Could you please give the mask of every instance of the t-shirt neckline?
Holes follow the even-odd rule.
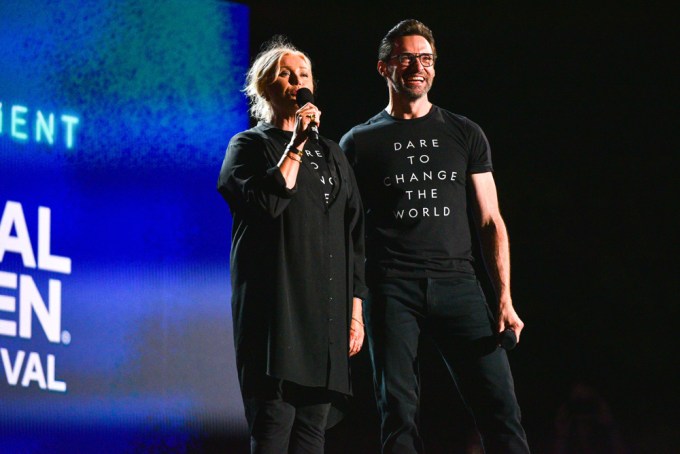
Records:
[[[425,121],[431,117],[434,113],[437,108],[436,104],[432,104],[431,108],[428,113],[421,117],[414,118],[410,119],[404,119],[395,117],[391,115],[384,109],[381,112],[381,116],[385,119],[387,119],[396,123],[411,122],[416,122]]]

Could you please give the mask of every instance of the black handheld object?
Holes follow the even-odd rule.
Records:
[[[514,331],[510,328],[508,328],[498,335],[498,342],[501,347],[506,350],[510,350],[514,349],[517,344],[517,338]]]
[[[296,101],[299,107],[301,107],[308,103],[314,103],[314,96],[312,92],[307,88],[299,88],[296,94]],[[318,126],[315,122],[311,122],[308,129],[308,139],[314,143],[318,143],[319,135]]]

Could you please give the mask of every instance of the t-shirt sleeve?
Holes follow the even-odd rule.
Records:
[[[480,126],[473,122],[468,120],[468,146],[470,153],[468,164],[468,170],[469,174],[476,173],[492,172],[493,170],[490,145],[483,131]]]
[[[352,130],[350,130],[342,137],[339,143],[341,148],[348,160],[351,167],[354,168],[356,164],[356,156],[354,139]]]

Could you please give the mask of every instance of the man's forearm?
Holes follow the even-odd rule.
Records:
[[[486,268],[496,292],[496,295],[500,303],[511,303],[510,280],[510,263],[509,240],[506,227],[501,217],[498,218],[480,227],[480,237]]]

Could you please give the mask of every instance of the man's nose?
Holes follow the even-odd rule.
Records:
[[[421,61],[420,62],[420,57],[415,56],[410,60],[409,65],[410,66],[411,66],[415,64],[418,69],[424,68]]]

